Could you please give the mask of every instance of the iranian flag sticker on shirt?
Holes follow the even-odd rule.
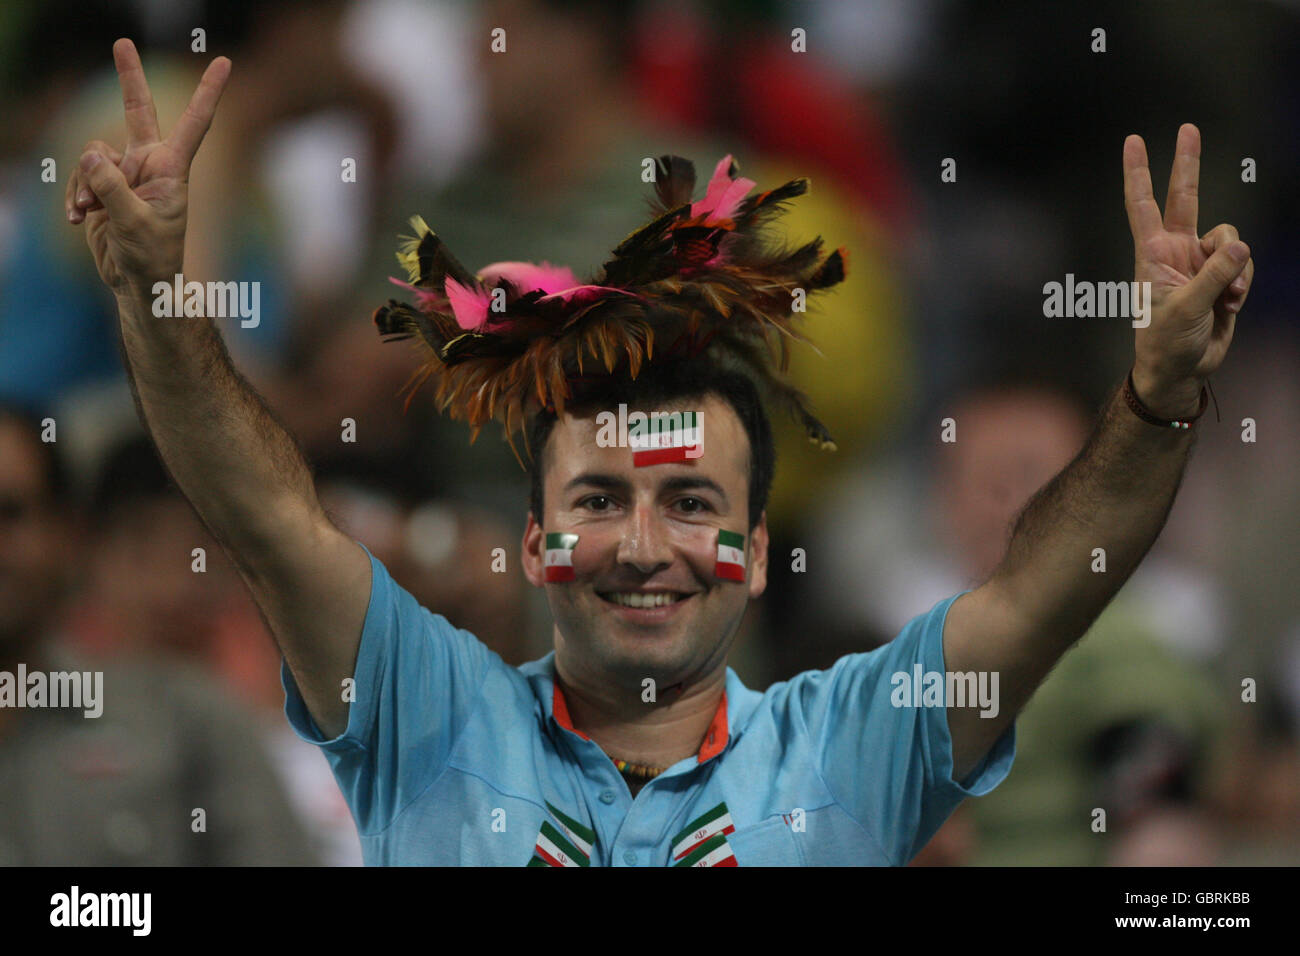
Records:
[[[691,867],[738,866],[737,862],[726,837],[735,831],[735,825],[724,801],[689,824],[673,838],[672,853],[675,867]]]
[[[714,573],[716,577],[741,582],[745,581],[744,535],[719,529],[718,533],[716,562]]]
[[[546,582],[572,582],[575,578],[572,558],[579,536],[572,533],[547,533],[545,541],[545,551],[544,562]]]

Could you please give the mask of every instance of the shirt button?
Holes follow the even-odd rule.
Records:
[[[635,866],[637,863],[637,855],[634,851],[629,849],[624,852],[623,857],[625,863],[629,866]]]
[[[600,793],[599,797],[600,801],[606,804],[612,804],[615,799],[615,795],[613,791],[608,788]]]

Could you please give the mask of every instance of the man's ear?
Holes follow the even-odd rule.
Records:
[[[533,586],[541,588],[544,584],[544,556],[542,552],[544,534],[541,525],[537,523],[530,509],[521,544],[521,559],[525,575]]]
[[[769,538],[766,520],[766,511],[764,510],[751,535],[751,550],[750,559],[752,564],[749,577],[749,597],[758,598],[765,590],[767,582],[767,574],[769,555]]]

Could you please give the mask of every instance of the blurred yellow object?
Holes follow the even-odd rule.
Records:
[[[904,295],[893,248],[871,211],[827,177],[798,163],[789,165],[754,162],[743,167],[744,174],[762,183],[777,183],[805,175],[810,178],[810,191],[791,203],[781,222],[791,246],[821,235],[826,249],[848,247],[848,273],[845,282],[818,295],[802,328],[820,352],[798,345],[791,350],[790,377],[809,398],[812,412],[826,425],[839,448],[824,452],[809,442],[805,431],[779,412],[772,420],[779,462],[768,508],[769,523],[789,528],[801,519],[809,505],[845,468],[860,467],[862,457],[890,428],[909,397],[912,344],[906,330]]]

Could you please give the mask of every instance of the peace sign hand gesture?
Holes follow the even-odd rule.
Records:
[[[1135,247],[1137,282],[1150,282],[1149,324],[1137,327],[1134,383],[1140,400],[1158,415],[1173,419],[1196,412],[1203,383],[1222,363],[1232,339],[1236,316],[1247,297],[1255,269],[1248,248],[1232,225],[1222,223],[1200,238],[1197,231],[1200,135],[1194,124],[1180,127],[1163,220],[1154,199],[1145,144],[1139,135],[1128,136],[1123,151],[1126,206]]]
[[[156,280],[170,281],[183,268],[187,205],[187,182],[192,161],[208,129],[232,67],[228,57],[216,57],[208,67],[183,114],[165,141],[161,137],[152,98],[135,45],[128,39],[119,39],[112,48],[122,90],[128,142],[124,153],[101,141],[88,142],[66,188],[65,206],[70,224],[86,223],[87,240],[101,278],[116,293],[147,293]]]

